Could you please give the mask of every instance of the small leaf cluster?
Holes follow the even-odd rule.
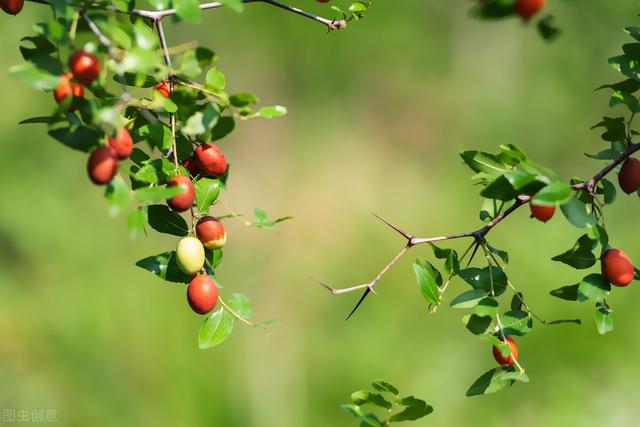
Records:
[[[350,414],[358,420],[360,427],[382,427],[387,426],[393,423],[405,421],[414,421],[422,418],[433,412],[433,407],[429,405],[424,401],[411,395],[402,397],[398,389],[390,383],[380,380],[372,382],[372,389],[368,390],[359,390],[352,393],[351,398],[352,403],[341,405],[341,409],[345,412]]]

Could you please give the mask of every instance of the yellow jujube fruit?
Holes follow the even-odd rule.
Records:
[[[205,260],[205,254],[203,245],[196,237],[185,237],[179,241],[176,251],[176,260],[179,267],[185,274],[193,275],[199,272],[203,268]]]

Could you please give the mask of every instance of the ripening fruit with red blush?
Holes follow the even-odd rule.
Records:
[[[129,132],[126,128],[121,128],[116,132],[115,136],[109,136],[108,141],[109,146],[113,149],[118,159],[121,160],[127,159],[131,154],[133,149],[133,141]]]
[[[167,201],[167,203],[174,211],[181,212],[185,211],[192,207],[195,199],[195,190],[192,182],[190,178],[182,175],[178,175],[171,179],[168,184],[168,187],[181,187],[183,191]]]
[[[317,2],[322,3],[327,3],[331,0],[317,0]]]
[[[118,165],[117,157],[112,149],[106,146],[100,146],[90,155],[87,166],[88,175],[92,182],[97,185],[104,185],[110,182],[116,174]]]
[[[182,165],[189,171],[190,175],[194,177],[198,176],[201,172],[197,162],[194,157],[191,157],[183,161]]]
[[[514,360],[518,360],[518,349],[516,344],[511,337],[507,336],[506,341],[511,353],[508,357],[505,357],[497,346],[493,346],[493,355],[495,359],[498,364],[503,365],[507,365],[511,366],[514,364]]]
[[[556,209],[555,205],[538,205],[530,203],[531,216],[536,219],[543,222],[547,222],[552,218],[554,214]]]
[[[84,96],[84,87],[78,83],[72,82],[70,80],[72,76],[70,72],[65,74],[61,75],[60,80],[61,78],[60,84],[55,88],[53,92],[54,98],[59,105],[69,96],[80,98]],[[71,112],[76,110],[76,106],[72,102],[69,106],[67,111]]]
[[[166,98],[170,98],[170,85],[168,81],[162,81],[164,82],[160,82],[154,87],[156,91],[157,91],[163,96]]]
[[[629,285],[634,278],[634,269],[633,264],[628,256],[624,251],[617,249],[609,249],[601,256],[601,263],[602,273],[611,284],[616,286],[623,287]]]
[[[221,176],[227,171],[227,163],[224,154],[217,146],[212,143],[206,143],[208,144],[199,145],[195,151],[194,156],[202,172],[209,176]]]
[[[630,157],[624,162],[622,167],[619,173],[618,178],[619,186],[625,193],[630,194],[637,191],[640,187],[640,160]]]
[[[0,8],[8,14],[13,15],[17,15],[23,9],[24,5],[24,0],[0,0]]]
[[[195,277],[190,283],[187,290],[187,299],[190,306],[196,313],[203,315],[212,311],[215,307],[218,301],[218,291],[217,287],[211,278],[207,274],[202,274]]]
[[[205,248],[212,249],[220,249],[225,245],[227,236],[222,222],[211,216],[205,216],[199,220],[196,226],[196,234],[199,240],[201,241]]]
[[[72,54],[69,60],[69,66],[75,78],[86,86],[88,86],[97,79],[100,73],[100,64],[97,57],[82,50],[78,50]]]
[[[544,6],[545,0],[518,0],[516,3],[516,11],[519,16],[524,19],[527,20],[531,18],[534,15]]]

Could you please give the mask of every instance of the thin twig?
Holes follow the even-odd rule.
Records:
[[[264,3],[301,16],[322,24],[330,31],[344,29],[347,25],[346,20],[333,20],[314,15],[298,8],[280,3],[274,0],[242,0],[242,3],[250,4],[251,3]],[[173,8],[169,9],[154,11],[150,10],[134,9],[130,11],[121,11],[111,5],[106,5],[94,3],[87,6],[93,9],[133,15],[149,19],[155,22],[169,16],[177,15],[177,10]],[[226,5],[221,2],[207,2],[199,5],[200,10],[206,10],[219,8]],[[46,5],[51,5],[50,0],[26,0],[35,3]]]
[[[403,237],[406,241],[405,247],[378,273],[372,281],[360,285],[344,288],[336,288],[318,280],[321,285],[327,289],[334,295],[344,294],[364,289],[364,293],[349,316],[350,317],[372,291],[385,274],[413,247],[421,244],[465,238],[473,238],[477,244],[473,254],[485,240],[486,235],[504,220],[522,206],[530,202],[532,196],[526,195],[518,195],[511,206],[483,227],[474,231],[456,234],[422,238],[413,236],[392,223],[375,214],[375,216]],[[631,145],[621,154],[587,181],[582,183],[576,184],[571,187],[574,191],[586,190],[592,193],[599,181],[634,153],[640,150],[640,142]]]

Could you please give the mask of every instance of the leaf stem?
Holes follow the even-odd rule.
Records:
[[[225,309],[234,317],[244,323],[252,327],[256,327],[257,325],[248,320],[241,316],[227,305],[220,296],[218,300]]]

